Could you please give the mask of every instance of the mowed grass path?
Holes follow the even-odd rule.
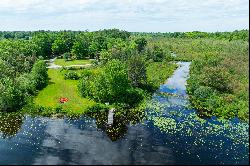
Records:
[[[91,61],[93,60],[78,60],[66,61],[63,59],[56,59],[55,62],[56,65],[65,66],[76,65],[80,65],[91,64]]]
[[[77,80],[64,80],[62,73],[58,70],[52,69],[48,69],[48,73],[50,80],[48,85],[44,89],[40,91],[36,97],[34,98],[34,102],[36,105],[48,107],[56,107],[61,105],[63,109],[68,110],[66,111],[71,111],[79,113],[83,112],[90,106],[94,105],[96,103],[95,102],[85,98],[80,97],[77,90]],[[62,105],[59,101],[60,97],[66,97],[70,100]]]

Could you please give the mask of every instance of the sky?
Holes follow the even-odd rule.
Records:
[[[116,28],[132,32],[176,32],[199,31],[213,32],[218,31],[230,31],[244,29],[249,29],[249,0],[0,0],[0,31],[9,30],[7,31],[22,30],[26,31],[31,30],[84,30],[93,31],[103,29]]]

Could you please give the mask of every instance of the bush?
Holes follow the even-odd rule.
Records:
[[[165,52],[164,51],[161,47],[157,45],[153,45],[153,46],[152,48],[148,48],[146,54],[148,60],[151,59],[156,62],[162,62],[165,56]]]
[[[174,57],[172,56],[170,51],[168,50],[164,51],[166,52],[166,54],[164,58],[163,57],[163,62],[166,63],[167,63],[174,60]]]
[[[98,65],[98,61],[96,60],[92,60],[91,63],[92,65],[97,66]]]
[[[66,73],[65,72],[64,77],[65,81],[67,79],[74,80],[78,80],[79,78],[78,74],[77,73],[73,71],[70,71]]]
[[[71,60],[71,54],[67,52],[68,53],[64,53],[63,56],[63,60],[64,58],[66,62],[67,61]]]
[[[147,44],[147,40],[146,39],[142,37],[143,38],[137,38],[135,41],[136,45],[137,43],[137,48],[138,52],[142,52]]]
[[[204,72],[203,70],[204,75],[202,75],[202,82],[204,85],[212,87],[219,91],[224,92],[228,92],[232,91],[232,88],[230,84],[230,76],[226,69],[221,68],[217,67],[213,67],[211,68],[204,68]]]
[[[201,86],[195,90],[193,95],[196,99],[200,99],[199,100],[204,102],[212,95],[214,95],[215,91],[210,87],[205,86]]]
[[[156,45],[153,47],[153,53],[152,51],[153,56],[153,60],[156,62],[161,62],[164,58],[164,52],[162,48]]]
[[[92,91],[91,84],[91,83],[94,81],[86,77],[83,77],[78,83],[78,90],[81,96],[84,97],[93,98],[91,91]]]
[[[85,69],[85,71],[84,69],[80,75],[81,78],[87,78],[91,77],[93,73],[89,70]]]
[[[0,84],[0,110],[7,111],[13,111],[18,109],[25,104],[27,99],[30,95],[27,93],[27,89],[25,88],[27,85],[26,83],[26,82],[30,80],[25,80],[25,83],[23,82],[19,80],[15,80],[6,77],[6,78],[1,79]],[[32,86],[30,83],[29,86]]]
[[[133,89],[128,78],[128,76],[127,69],[125,64],[118,60],[110,60],[104,67],[102,72],[101,72],[97,75],[93,76],[83,77],[79,82],[78,87],[80,94],[84,97],[88,97],[95,100],[96,101],[100,102],[119,103],[127,103],[128,105],[132,105],[142,99],[140,91]]]
[[[134,106],[138,103],[143,100],[144,92],[142,89],[138,88],[132,88],[128,89],[123,97],[122,99],[121,97],[121,102],[123,103],[127,103],[128,105],[133,107]]]
[[[145,60],[139,56],[132,56],[128,61],[128,75],[131,82],[133,86],[137,87],[142,84],[146,84],[147,81],[146,68]]]
[[[36,89],[40,90],[46,86],[48,82],[48,75],[46,65],[44,61],[40,60],[38,61],[36,61],[32,69],[31,74],[31,78],[33,79],[33,83],[35,88]]]

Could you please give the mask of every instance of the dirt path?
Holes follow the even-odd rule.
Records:
[[[59,65],[57,65],[56,66],[55,61],[57,58],[56,57],[54,58],[49,60],[45,60],[46,63],[47,61],[48,67],[46,68],[53,69],[58,69],[64,67]],[[92,65],[90,64],[87,64],[83,65],[74,65],[64,66],[66,68],[75,67],[89,67]]]

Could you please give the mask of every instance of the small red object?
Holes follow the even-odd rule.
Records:
[[[60,97],[60,103],[64,103],[69,101],[69,99],[67,98],[62,97],[61,99]]]

